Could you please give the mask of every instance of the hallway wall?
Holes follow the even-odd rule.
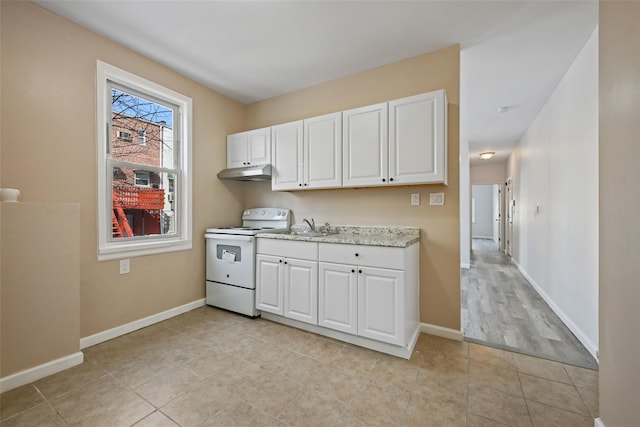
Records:
[[[495,190],[493,185],[472,185],[472,208],[474,212],[472,214],[472,238],[481,238],[492,239],[494,230],[494,194]]]
[[[513,178],[515,202],[513,249],[513,257],[522,272],[565,323],[595,357],[598,345],[598,36],[596,30],[534,121],[508,160],[507,175]]]

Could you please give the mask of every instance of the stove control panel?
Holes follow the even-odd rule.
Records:
[[[253,209],[248,209],[243,212],[242,219],[243,221],[248,220],[282,220],[287,221],[289,217],[290,213],[289,209],[283,208],[251,208]]]

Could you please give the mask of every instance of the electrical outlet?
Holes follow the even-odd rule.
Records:
[[[430,205],[434,206],[435,205],[440,206],[444,205],[444,194],[445,193],[442,192],[438,193],[430,193]]]
[[[128,259],[122,259],[124,260],[120,260],[120,274],[126,274],[130,272],[130,260]]]
[[[411,195],[411,205],[416,206],[420,205],[420,194],[418,193],[414,193],[412,194]]]

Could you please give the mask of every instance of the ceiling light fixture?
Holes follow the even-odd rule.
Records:
[[[498,114],[499,113],[504,113],[509,111],[514,108],[511,106],[502,106],[496,110]]]
[[[483,152],[479,154],[480,158],[485,160],[490,159],[495,155],[495,152],[491,151],[486,151],[488,152]]]

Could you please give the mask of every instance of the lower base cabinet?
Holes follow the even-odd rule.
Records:
[[[404,339],[404,272],[395,270],[361,267],[358,271],[358,335],[392,344],[401,345],[405,344]]]
[[[358,334],[358,296],[357,275],[356,266],[319,262],[319,281],[318,304],[319,309],[318,324],[324,327],[352,334]]]

